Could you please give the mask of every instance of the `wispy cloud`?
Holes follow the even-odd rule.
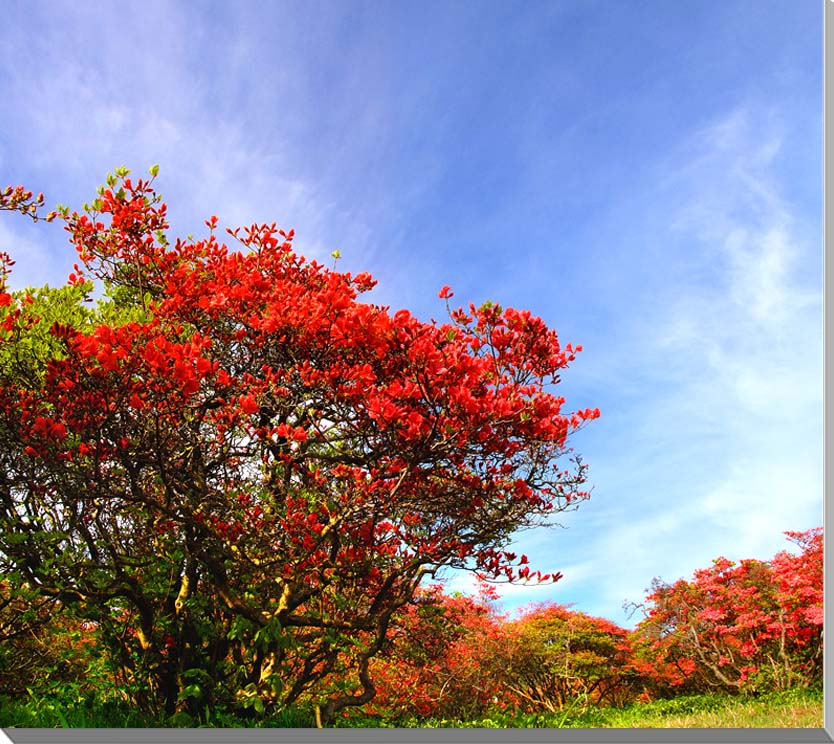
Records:
[[[309,257],[326,258],[334,248],[363,244],[369,232],[366,223],[349,213],[332,192],[305,167],[303,147],[291,138],[293,111],[281,111],[278,100],[289,79],[302,77],[291,53],[276,66],[274,59],[262,59],[245,39],[250,30],[230,26],[218,41],[226,57],[222,66],[214,59],[195,57],[181,40],[210,33],[204,20],[175,5],[152,5],[148,9],[130,5],[121,10],[80,8],[69,18],[57,20],[43,13],[41,36],[9,38],[9,55],[21,61],[5,92],[8,109],[16,113],[6,124],[27,137],[7,137],[17,151],[5,152],[0,137],[0,161],[13,162],[18,171],[9,175],[47,193],[47,198],[77,206],[93,197],[95,187],[114,166],[125,164],[142,174],[153,163],[161,164],[159,188],[171,207],[169,212],[175,234],[202,233],[202,220],[214,213],[228,226],[276,220],[299,235],[299,249]],[[236,111],[232,103],[240,98],[241,79],[257,74],[268,75],[270,84],[261,103],[244,100]],[[292,101],[293,110],[316,105],[300,91]],[[237,74],[209,76],[206,66],[233,68]],[[76,40],[75,54],[67,60],[65,43]],[[140,48],[144,32],[154,41],[152,47]],[[48,172],[49,184],[34,182]],[[133,58],[128,49],[138,47]]]
[[[778,163],[782,141],[776,117],[764,124],[760,110],[741,108],[687,138],[658,168],[658,186],[646,201],[665,212],[668,228],[652,238],[664,245],[666,269],[656,284],[647,278],[644,293],[634,298],[630,320],[621,326],[622,336],[588,359],[579,359],[572,374],[590,377],[588,388],[608,397],[608,413],[582,436],[596,490],[591,501],[563,520],[571,528],[550,538],[525,539],[538,562],[563,571],[566,577],[547,595],[560,602],[576,602],[590,613],[608,614],[625,599],[639,600],[653,577],[675,580],[723,553],[732,559],[767,556],[784,547],[782,532],[822,523],[821,369],[821,290],[798,270],[812,262],[819,246],[814,228],[798,222],[780,191]],[[541,590],[504,591],[506,605],[517,605]],[[609,269],[623,272],[624,282],[637,282],[626,264]]]

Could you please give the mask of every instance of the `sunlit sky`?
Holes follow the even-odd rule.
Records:
[[[78,3],[5,0],[0,36],[0,181],[45,192],[48,205],[81,206],[113,167],[124,164],[141,174],[157,162],[174,235],[198,234],[211,213],[230,226],[268,220],[296,230],[299,253],[324,261],[338,248],[343,271],[369,271],[380,281],[369,300],[441,320],[446,309],[436,293],[448,283],[461,303],[491,300],[539,314],[564,340],[585,347],[559,385],[570,409],[599,407],[603,415],[571,441],[589,467],[592,498],[560,518],[561,528],[522,533],[518,545],[538,569],[565,574],[556,585],[500,587],[504,609],[549,599],[629,626],[623,600],[640,601],[654,576],[672,582],[719,556],[767,558],[788,546],[781,533],[822,524],[822,192],[822,3],[805,0],[595,2],[591,0],[410,2],[188,2]],[[60,227],[0,214],[0,245],[17,259],[12,286],[62,284],[76,258]],[[468,590],[472,584],[466,574],[451,576],[449,590]]]

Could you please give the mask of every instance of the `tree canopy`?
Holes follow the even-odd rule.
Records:
[[[132,179],[119,168],[80,213],[62,207],[47,216],[63,222],[80,260],[64,287],[9,291],[6,282],[13,260],[0,256],[0,564],[9,586],[36,592],[96,625],[112,663],[141,707],[168,711],[218,704],[277,710],[305,696],[319,704],[325,721],[345,706],[364,704],[375,695],[369,664],[384,646],[393,613],[411,601],[421,583],[445,566],[469,569],[491,580],[547,580],[507,547],[517,530],[542,524],[584,498],[585,467],[578,458],[565,470],[569,435],[600,411],[567,412],[552,386],[582,347],[561,344],[556,333],[532,313],[492,304],[451,308],[449,287],[441,289],[449,321],[429,322],[360,299],[376,284],[370,275],[338,272],[294,252],[293,233],[265,223],[226,231],[232,249],[217,237],[218,217],[208,218],[205,238],[170,239],[166,206],[154,190],[155,168],[148,179]],[[38,218],[44,200],[18,187],[0,193],[0,208]]]

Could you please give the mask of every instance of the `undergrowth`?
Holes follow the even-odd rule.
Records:
[[[621,708],[568,706],[563,712],[535,714],[497,710],[482,718],[471,720],[439,719],[415,719],[387,720],[368,716],[356,710],[338,718],[333,726],[355,728],[703,728],[767,728],[822,727],[822,689],[795,688],[787,691],[771,692],[758,696],[694,695],[634,704]],[[197,717],[182,713],[167,718],[145,715],[127,701],[115,698],[101,699],[90,693],[82,694],[70,685],[53,694],[13,698],[0,696],[0,727],[53,728],[115,728],[204,727],[231,728],[252,727],[309,728],[315,725],[313,712],[302,708],[292,708],[273,716],[248,720],[229,713],[206,710]]]
[[[383,722],[360,714],[352,715],[337,722],[337,726],[367,728],[377,727],[430,728],[739,728],[765,727],[769,728],[822,727],[822,690],[796,688],[785,691],[767,693],[759,696],[693,695],[633,704],[623,708],[573,707],[560,712],[532,714],[509,711],[495,711],[486,717],[472,720],[440,719],[410,719]]]

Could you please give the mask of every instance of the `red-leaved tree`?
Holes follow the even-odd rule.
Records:
[[[635,667],[659,693],[672,689],[698,691],[718,688],[730,691],[754,689],[783,689],[793,685],[819,683],[822,672],[823,585],[822,560],[823,536],[821,528],[800,533],[786,533],[800,548],[800,554],[781,552],[770,561],[743,560],[736,564],[724,558],[717,558],[711,567],[695,571],[692,581],[680,580],[670,585],[655,580],[652,593],[647,597],[647,615],[634,632],[633,641],[636,652]]]
[[[368,274],[339,273],[295,253],[292,234],[266,224],[228,231],[234,249],[219,241],[213,216],[203,240],[171,240],[164,206],[149,180],[133,180],[120,168],[82,213],[58,210],[80,259],[65,288],[10,292],[4,282],[12,262],[4,254],[0,290],[0,559],[4,573],[95,623],[127,693],[145,709],[172,711],[235,704],[261,711],[281,709],[303,698],[318,706],[325,721],[346,706],[364,704],[375,695],[369,664],[385,644],[391,617],[441,565],[468,568],[493,579],[546,578],[517,562],[505,547],[516,530],[541,523],[584,498],[585,465],[564,469],[568,435],[599,411],[568,413],[550,387],[581,347],[564,346],[539,317],[494,304],[451,309],[448,323],[422,322],[410,314],[359,300],[375,283]],[[6,189],[0,207],[36,216],[41,200],[22,190]],[[94,287],[103,289],[103,297],[92,303]]]
[[[505,707],[512,702],[493,673],[505,640],[505,616],[498,614],[492,603],[492,586],[482,585],[480,596],[445,595],[439,586],[434,585],[420,592],[413,601],[394,616],[390,643],[372,663],[378,696],[366,708],[366,712],[394,721],[412,718],[477,718],[497,705]]]
[[[505,641],[499,661],[494,665],[499,686],[510,694],[518,707],[529,712],[558,711],[578,701],[584,704],[619,705],[628,700],[630,693],[628,666],[630,655],[628,631],[605,619],[591,616],[561,605],[546,603],[526,607],[521,616],[505,626]]]
[[[379,694],[368,711],[396,720],[409,717],[478,718],[498,709],[537,714],[558,712],[576,704],[621,705],[632,698],[632,672],[628,631],[609,621],[551,603],[527,605],[514,619],[497,612],[489,597],[447,596],[435,587],[395,616],[396,633],[392,646],[374,661]]]

